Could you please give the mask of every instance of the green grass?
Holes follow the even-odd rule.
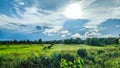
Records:
[[[117,48],[114,46],[107,46],[103,47],[95,46],[81,45],[69,45],[57,44],[55,45],[50,49],[43,50],[44,47],[50,45],[48,44],[41,45],[39,44],[40,45],[36,44],[31,44],[33,45],[25,44],[20,44],[18,45],[11,45],[7,46],[3,45],[0,45],[0,55],[8,56],[9,58],[9,56],[14,57],[19,57],[24,59],[30,57],[31,55],[32,54],[36,56],[42,55],[46,55],[49,56],[55,53],[72,53],[76,54],[77,50],[80,49],[85,49],[90,52],[92,51],[103,50],[111,51]]]
[[[18,45],[11,45],[7,46],[3,45],[0,46],[0,54],[2,55],[17,54],[20,56],[23,55],[27,55],[27,56],[31,54],[42,54],[40,55],[44,54],[48,55],[49,54],[50,55],[54,53],[55,52],[68,53],[68,52],[73,53],[71,52],[76,53],[77,50],[80,49],[85,49],[89,51],[99,50],[103,49],[104,50],[108,50],[115,49],[117,48],[113,46],[109,46],[101,47],[95,46],[81,45],[67,45],[57,44],[55,45],[50,49],[43,50],[44,47],[50,45],[48,44],[41,45],[33,44],[32,45],[26,44],[22,44]]]
[[[70,54],[76,56],[77,54],[78,56],[77,51],[81,49],[85,49],[88,54],[87,57],[88,57],[87,59],[83,57],[83,60],[85,60],[85,62],[88,66],[89,67],[90,66],[94,68],[94,67],[95,65],[98,66],[98,68],[99,68],[99,66],[98,64],[101,63],[102,57],[105,57],[107,59],[111,59],[105,62],[106,66],[110,64],[112,66],[111,62],[115,63],[111,60],[115,60],[114,61],[118,59],[120,59],[120,46],[116,45],[110,45],[106,46],[108,45],[102,47],[96,46],[80,45],[75,44],[71,45],[61,44],[55,44],[51,49],[47,49],[43,50],[43,49],[45,46],[49,46],[49,44],[21,44],[17,45],[13,44],[15,45],[0,45],[0,66],[1,64],[0,68],[5,68],[5,67],[7,64],[9,68],[13,68],[23,61],[25,61],[34,56],[35,57],[44,56],[51,57],[52,59],[53,55],[58,54]],[[100,54],[98,54],[98,51],[104,51],[104,53]],[[93,57],[94,61],[91,60],[91,57]],[[120,61],[115,61],[118,62],[120,63]],[[107,56],[111,55],[110,56],[110,57]],[[85,66],[86,68],[87,68],[87,66]],[[17,65],[16,63],[17,61]],[[96,64],[94,65],[92,64]],[[114,64],[113,65],[114,67]]]

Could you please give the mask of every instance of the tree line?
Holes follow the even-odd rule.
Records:
[[[79,38],[74,39],[70,38],[71,39],[60,40],[46,41],[44,42],[47,44],[51,43],[60,44],[81,44],[94,45],[98,46],[111,45],[120,44],[120,40],[119,42],[120,38],[88,38],[85,40],[83,40]]]
[[[0,41],[0,44],[83,44],[92,45],[101,46],[106,45],[119,44],[120,43],[119,39],[120,41],[120,38],[88,38],[84,40],[83,40],[79,38],[75,38],[77,39],[69,38],[71,39],[58,40],[44,41],[41,40],[43,39],[33,40],[35,41],[29,40],[12,40]]]
[[[42,44],[42,39],[38,39],[40,40],[33,40],[35,41],[29,40],[10,40],[0,41],[0,44]]]

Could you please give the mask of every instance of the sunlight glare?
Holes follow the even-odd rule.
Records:
[[[81,7],[79,3],[73,3],[75,4],[71,4],[66,7],[64,13],[65,16],[72,19],[76,19],[80,18],[82,14],[81,9]]]

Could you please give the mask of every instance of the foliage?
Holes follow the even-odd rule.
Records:
[[[71,39],[56,40],[46,41],[42,41],[42,39],[34,40],[35,41],[27,40],[15,40],[11,41],[13,40],[0,41],[0,44],[8,45],[9,44],[85,44],[95,46],[99,46],[110,45],[119,44],[120,43],[120,39],[118,38],[88,38],[85,40],[83,40],[79,38],[74,39],[70,38]]]
[[[109,61],[105,62],[105,67],[107,68],[111,67],[112,68],[120,68],[120,58],[114,58],[116,59],[107,60]]]
[[[119,37],[118,42],[120,45],[120,39]]]
[[[109,45],[118,44],[117,41],[118,38],[87,38],[86,40],[86,44],[91,45],[100,46]]]
[[[77,58],[72,62],[73,61],[66,61],[66,59],[62,58],[60,64],[60,68],[82,68],[83,64],[83,62],[82,58],[79,57]]]
[[[79,49],[77,52],[77,53],[80,57],[85,58],[87,57],[87,54],[86,49]]]
[[[0,68],[61,68],[59,67],[64,68],[120,68],[120,46],[118,45],[116,45],[100,46],[101,47],[97,46],[79,45],[74,44],[70,45],[60,44],[53,44],[55,45],[51,47],[53,48],[43,50],[44,47],[47,47],[51,45],[49,44],[11,44],[7,45],[0,45]]]

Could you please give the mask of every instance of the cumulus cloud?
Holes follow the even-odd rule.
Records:
[[[44,30],[43,33],[48,35],[51,36],[55,35],[56,34],[60,34],[62,38],[63,37],[64,37],[71,34],[69,31],[63,29],[63,24],[66,22],[64,21],[71,20],[67,18],[63,15],[63,11],[65,7],[66,9],[66,5],[68,5],[72,3],[76,3],[80,5],[81,7],[81,11],[82,15],[77,19],[85,19],[90,21],[88,23],[83,26],[86,28],[94,28],[99,30],[98,26],[102,23],[108,20],[109,19],[120,19],[120,4],[119,0],[68,0],[71,1],[64,6],[64,7],[60,7],[57,9],[53,11],[54,10],[49,10],[40,8],[40,7],[38,4],[40,3],[36,1],[38,0],[32,0],[35,2],[31,4],[33,5],[28,6],[28,4],[26,7],[26,2],[25,4],[23,0],[15,0],[17,4],[14,5],[14,9],[16,10],[17,15],[13,14],[12,16],[8,16],[4,14],[0,14],[0,28],[23,30],[24,32],[26,29],[26,26],[25,28],[20,26],[21,24],[24,25],[33,26],[31,27],[27,27],[28,30],[31,31],[36,31],[35,28],[35,26],[44,26],[51,27]],[[76,33],[76,34],[71,37],[80,37],[82,36],[78,33]],[[23,10],[25,11],[21,11],[21,8]],[[116,27],[118,27],[117,25]]]
[[[72,34],[67,30],[62,30],[60,33],[62,38],[63,37],[70,36]]]
[[[81,16],[78,17],[78,19],[86,19],[90,21],[86,24],[85,25],[84,27],[87,28],[98,28],[98,24],[99,25],[104,22],[108,20],[109,19],[120,19],[120,0],[99,0],[101,1],[97,0],[72,0],[71,2],[76,4],[80,4],[78,5],[81,6],[82,10],[81,8]]]
[[[16,5],[15,3],[14,9],[16,10],[17,16],[14,14],[12,16],[8,16],[4,14],[1,14],[0,17],[0,28],[11,29],[19,30],[20,28],[18,27],[22,27],[19,25],[23,24],[21,25],[28,25],[23,29],[22,30],[26,29],[27,26],[32,26],[36,27],[34,26],[44,26],[51,27],[51,29],[45,29],[44,33],[50,33],[54,32],[54,33],[58,31],[60,26],[61,29],[61,27],[67,19],[62,16],[61,12],[59,10],[55,11],[47,10],[48,9],[44,9],[38,8],[40,7],[36,5],[36,2],[34,6],[27,7],[23,7],[19,6],[19,5],[24,5],[24,2],[19,1],[21,0],[16,0],[16,3],[20,4],[18,5]],[[32,29],[36,29],[34,28],[30,28],[28,27],[29,28],[28,32],[29,31]],[[21,8],[23,8],[24,11],[21,11]],[[14,23],[16,25],[13,25]],[[55,27],[58,26],[57,28]],[[11,24],[12,22],[13,24]]]
[[[79,2],[79,0],[75,3],[78,4],[82,7],[81,13],[83,14],[78,18],[81,19],[86,19],[90,21],[83,26],[88,29],[88,32],[85,33],[85,34],[89,32],[92,30],[90,29],[96,29],[100,30],[100,29],[99,25],[106,21],[110,19],[120,19],[120,0],[80,0]],[[99,32],[98,33],[101,35]]]
[[[20,2],[19,5],[24,5],[24,2]]]
[[[74,38],[81,38],[82,37],[79,33],[76,33],[70,37]]]
[[[54,27],[50,29],[46,29],[42,32],[46,35],[51,36],[60,35],[62,37],[70,36],[71,34],[68,30],[64,30],[62,26],[54,26]]]
[[[109,0],[109,4],[107,4],[106,5],[106,1],[108,3],[108,0],[107,1],[101,0],[103,1],[98,2],[100,1],[96,0],[89,6],[91,7],[88,7],[88,8],[84,10],[85,15],[83,17],[89,20],[91,22],[89,22],[84,26],[87,28],[97,28],[98,26],[99,25],[104,22],[108,20],[109,19],[120,19],[120,15],[119,12],[120,8],[119,10],[120,5],[118,5],[117,1],[113,0]]]
[[[63,34],[66,34],[70,35],[70,34],[68,30],[64,30],[59,33]]]
[[[60,36],[64,38],[67,36],[64,34],[62,35]]]
[[[106,34],[104,35],[103,35],[100,37],[107,38],[112,37],[116,38],[120,37],[118,35]]]
[[[57,32],[58,34],[58,30],[59,32],[62,28],[62,26],[54,26],[53,28],[49,29],[45,29],[45,31],[43,33],[49,36],[54,36]]]

